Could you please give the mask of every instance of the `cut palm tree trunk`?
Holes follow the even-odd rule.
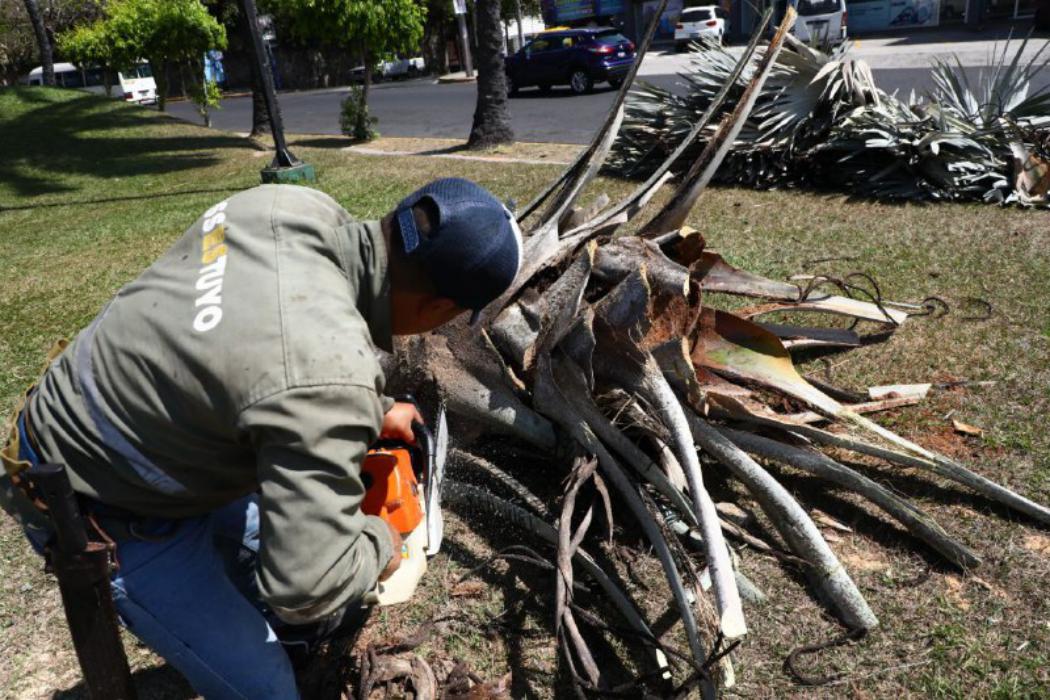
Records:
[[[595,356],[603,374],[627,391],[641,396],[654,411],[668,431],[668,443],[685,472],[694,509],[706,545],[716,603],[720,618],[720,631],[729,640],[735,639],[746,634],[746,625],[740,600],[714,504],[704,486],[700,466],[681,406],[652,357],[635,343],[634,338],[644,336],[649,323],[650,291],[644,267],[622,281],[596,307],[596,316],[601,328],[598,345],[603,351]]]
[[[515,477],[491,462],[481,457],[457,448],[452,448],[448,456],[455,461],[469,465],[488,475],[502,484],[540,517],[552,520],[553,516],[545,502],[539,498]]]
[[[629,507],[660,560],[679,611],[695,663],[702,667],[706,657],[688,595],[669,548],[658,525],[634,490],[634,486],[613,457],[586,424],[581,423],[554,376],[548,355],[543,354],[538,361],[536,384],[536,402],[541,411],[550,417],[571,435],[588,453],[596,455],[603,472]]]

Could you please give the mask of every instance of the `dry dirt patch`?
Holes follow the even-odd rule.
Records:
[[[352,151],[361,153],[384,152],[394,155],[441,156],[456,155],[460,156],[481,157],[495,161],[510,161],[523,160],[564,164],[570,163],[582,147],[574,144],[516,142],[512,144],[479,150],[466,150],[464,141],[456,139],[393,137],[382,137],[368,143],[352,144],[347,140],[347,145]]]
[[[837,553],[841,561],[849,571],[879,572],[888,570],[891,565],[889,560],[884,552],[879,550],[869,541],[859,537],[851,537],[840,546]]]
[[[1030,534],[1025,536],[1023,546],[1030,551],[1043,556],[1050,557],[1050,536],[1043,534]]]

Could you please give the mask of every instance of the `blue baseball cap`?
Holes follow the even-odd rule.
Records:
[[[514,215],[490,192],[473,182],[459,178],[443,178],[430,183],[402,200],[394,210],[405,254],[426,269],[439,295],[454,301],[461,307],[473,311],[470,323],[475,323],[484,307],[499,297],[511,286],[522,265],[522,236]],[[437,213],[437,219],[427,236],[418,230],[412,207],[426,199],[430,200]]]

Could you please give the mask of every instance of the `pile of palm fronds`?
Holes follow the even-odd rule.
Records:
[[[760,187],[813,185],[881,199],[972,200],[1044,206],[1050,204],[1050,86],[1031,92],[1032,79],[1050,64],[1050,41],[1025,60],[1026,38],[1012,55],[1007,41],[973,83],[959,62],[936,61],[932,69],[935,88],[927,95],[903,98],[880,91],[866,63],[851,58],[847,45],[825,54],[790,37],[718,176],[719,181]],[[683,74],[685,94],[678,94],[649,84],[636,88],[629,100],[621,136],[614,146],[609,168],[626,176],[645,176],[660,164],[712,102],[737,63],[730,52],[718,45],[694,45],[690,71]],[[734,84],[724,109],[729,109],[741,93],[753,69],[749,67]],[[703,132],[686,155],[696,155],[711,131]]]
[[[919,508],[886,486],[831,458],[825,448],[866,455],[952,480],[1044,523],[1050,523],[1050,510],[894,433],[864,416],[872,410],[905,404],[913,398],[868,399],[804,379],[794,367],[791,351],[812,346],[857,347],[860,330],[893,331],[918,307],[890,302],[859,280],[812,279],[804,288],[743,271],[730,265],[683,222],[756,108],[795,15],[793,10],[753,66],[759,34],[732,68],[705,113],[670,145],[673,151],[630,196],[613,205],[602,195],[588,208],[573,206],[606,158],[620,125],[632,71],[595,140],[519,217],[526,231],[524,267],[511,289],[487,310],[480,331],[464,325],[405,343],[390,379],[419,389],[428,383],[466,429],[483,428],[480,440],[461,439],[451,457],[458,470],[482,472],[490,488],[461,479],[445,481],[443,501],[483,531],[516,532],[552,549],[548,560],[524,545],[503,553],[552,570],[531,578],[538,599],[553,599],[553,625],[565,671],[581,694],[682,697],[700,690],[707,698],[733,680],[729,649],[747,633],[744,604],[761,598],[727,541],[778,553],[801,568],[816,594],[850,630],[864,632],[879,624],[872,609],[807,512],[778,480],[782,469],[800,471],[863,496],[958,568],[974,568],[981,560]],[[680,623],[672,633],[659,632],[607,554],[612,540],[663,573],[666,584],[645,584]],[[740,526],[712,498],[708,487],[721,479],[738,485],[760,506],[770,529],[764,536]],[[764,314],[782,311],[847,316],[862,324],[854,329],[762,323]],[[641,224],[636,235],[615,235],[621,226],[640,216],[675,164],[683,174],[671,198]],[[614,681],[611,659],[598,657],[589,645],[602,634],[618,641],[602,650],[636,651],[628,665],[637,675],[632,685]],[[730,313],[707,305],[708,294],[750,297],[756,305]],[[749,75],[730,112],[714,126],[713,119],[744,71]],[[479,453],[494,431],[503,434],[498,455],[518,454],[511,462]],[[779,132],[788,144],[799,129],[785,125]],[[700,153],[688,154],[699,133],[706,134]],[[588,532],[599,521],[609,538]],[[639,49],[643,54],[656,26],[654,22]],[[667,617],[661,608],[659,629],[668,630]],[[860,102],[864,88],[849,86]]]

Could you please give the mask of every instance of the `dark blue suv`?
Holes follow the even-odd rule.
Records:
[[[591,91],[595,83],[606,81],[614,88],[618,87],[635,59],[635,45],[614,28],[586,28],[548,31],[538,35],[515,54],[505,59],[505,69],[508,81],[508,92],[513,95],[520,87],[537,86],[544,92],[557,84],[568,84],[573,93],[580,94]]]

